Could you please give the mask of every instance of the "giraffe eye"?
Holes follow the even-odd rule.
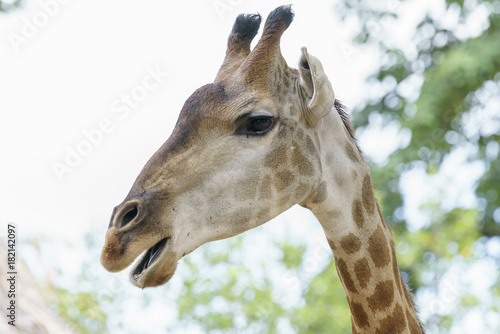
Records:
[[[249,119],[247,125],[246,133],[249,134],[258,135],[263,134],[270,130],[273,124],[273,117],[269,116],[258,116]]]

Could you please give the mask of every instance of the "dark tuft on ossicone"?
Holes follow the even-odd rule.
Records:
[[[252,40],[256,35],[258,31],[262,18],[260,14],[240,14],[236,19],[232,29],[232,34],[239,34],[241,39],[248,40]]]
[[[287,29],[293,20],[294,16],[294,13],[291,7],[293,5],[285,5],[277,8],[270,13],[266,21],[265,26],[266,33],[272,34],[278,31],[282,32]],[[284,22],[285,26],[283,28],[282,25]]]

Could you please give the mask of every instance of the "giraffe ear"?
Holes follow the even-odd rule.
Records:
[[[303,46],[302,53],[299,65],[300,79],[299,99],[301,100],[302,117],[308,127],[315,127],[320,120],[331,111],[334,105],[335,97],[332,87],[323,69],[321,62],[315,57],[308,54],[307,49]]]

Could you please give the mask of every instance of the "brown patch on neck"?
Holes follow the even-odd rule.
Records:
[[[391,279],[383,282],[378,283],[372,296],[367,298],[368,304],[370,308],[373,312],[380,312],[388,309],[391,305],[394,299],[394,284]]]
[[[366,288],[372,276],[369,264],[366,258],[362,258],[355,263],[354,268],[355,274],[359,284],[360,284],[361,288]]]
[[[357,302],[353,302],[351,303],[350,304],[351,314],[353,322],[357,328],[364,328],[368,326],[369,325],[368,316],[362,305],[363,304],[355,303]]]
[[[375,202],[372,187],[371,180],[369,175],[365,175],[363,182],[362,191],[362,198],[363,204],[368,213],[371,214],[374,212],[375,206]]]
[[[364,214],[361,201],[357,199],[356,198],[353,202],[352,207],[352,217],[358,228],[362,228],[364,224]]]
[[[379,225],[375,231],[369,239],[368,251],[376,267],[379,268],[387,265],[391,261],[391,257],[389,248],[387,240],[384,233],[382,229]]]
[[[351,233],[344,237],[340,240],[340,244],[343,249],[346,253],[350,255],[355,253],[360,250],[361,246],[361,242],[357,236],[352,233]]]
[[[405,316],[403,309],[401,305],[397,304],[392,314],[381,320],[380,319],[380,324],[378,329],[376,333],[389,333],[394,334],[403,333],[407,327]]]
[[[344,286],[346,290],[347,290],[353,293],[357,293],[356,287],[354,282],[349,272],[346,262],[340,258],[336,257],[335,259],[336,263],[336,268]]]

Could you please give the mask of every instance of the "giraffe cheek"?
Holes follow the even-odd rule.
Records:
[[[260,186],[258,196],[259,200],[268,200],[272,197],[273,193],[271,186],[272,179],[270,175],[266,175],[262,180],[262,182]]]
[[[259,180],[260,176],[258,175],[253,175],[246,179],[241,186],[231,187],[230,191],[234,199],[239,202],[251,201],[257,199],[258,193]]]
[[[294,174],[287,170],[277,172],[274,176],[274,182],[273,184],[277,191],[280,193],[287,189],[293,182],[295,178]]]

